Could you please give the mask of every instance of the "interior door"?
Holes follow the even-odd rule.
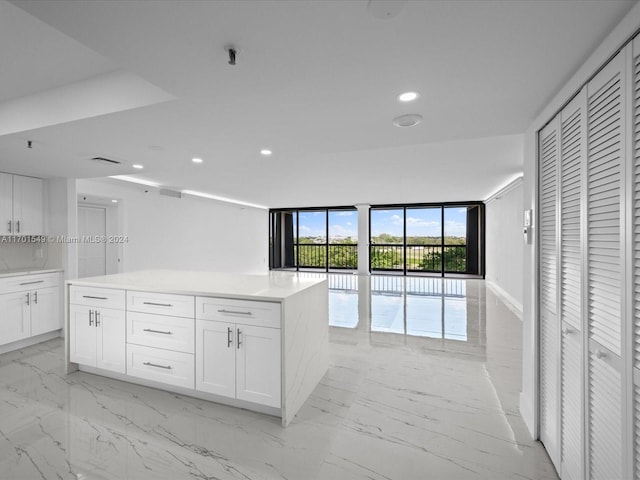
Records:
[[[559,146],[557,117],[540,132],[539,197],[539,222],[540,226],[539,239],[539,264],[540,328],[539,337],[540,353],[540,438],[557,469],[559,465],[559,432],[560,409],[559,384],[560,377],[559,350],[559,336],[560,332],[557,307],[558,238],[557,225],[558,166]]]
[[[586,187],[587,215],[587,289],[589,296],[587,315],[588,325],[588,427],[589,478],[593,480],[602,479],[623,478],[622,465],[622,321],[624,314],[622,299],[622,287],[624,268],[621,245],[621,210],[625,131],[625,96],[624,55],[620,53],[587,84],[588,106],[587,181]]]
[[[94,276],[106,275],[106,230],[106,207],[84,206],[78,205],[78,234],[80,238],[80,242],[78,246],[78,273],[80,278]]]

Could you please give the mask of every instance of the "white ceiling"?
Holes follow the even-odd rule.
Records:
[[[0,0],[0,134],[0,153],[0,170],[40,176],[95,177],[128,173],[172,188],[195,190],[272,207],[481,200],[522,171],[522,134],[536,115],[636,2],[614,0],[514,1],[408,1],[396,18],[381,20],[370,13],[367,0],[339,1],[170,1]],[[392,118],[403,113],[420,113],[425,119],[418,126],[406,129],[393,127]],[[419,90],[421,99],[401,106],[395,96],[407,90]],[[111,167],[86,160],[97,155],[122,160],[123,167]],[[239,49],[236,67],[228,66],[224,47],[231,43]],[[268,159],[258,153],[265,146],[275,153]],[[200,166],[190,162],[193,155],[205,159]],[[142,173],[131,168],[132,163],[145,164]]]

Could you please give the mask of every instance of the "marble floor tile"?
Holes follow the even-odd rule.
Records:
[[[57,339],[0,356],[0,478],[8,480],[37,479],[172,479],[402,480],[517,479],[548,480],[558,478],[541,444],[531,440],[517,409],[521,377],[521,323],[516,313],[480,280],[398,279],[389,280],[348,276],[334,278],[330,298],[331,367],[289,427],[282,428],[277,418],[80,372],[66,375],[63,370],[63,340]]]

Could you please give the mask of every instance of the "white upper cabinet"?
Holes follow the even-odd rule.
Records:
[[[40,235],[44,233],[44,184],[43,179],[0,173],[0,221],[0,235]]]

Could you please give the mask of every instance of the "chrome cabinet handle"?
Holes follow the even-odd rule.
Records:
[[[154,333],[165,334],[169,335],[174,334],[170,331],[162,331],[151,329],[146,328],[142,331]]]
[[[252,312],[250,311],[236,311],[223,309],[219,309],[218,312],[220,313],[233,314],[248,315],[252,315]]]
[[[237,329],[237,347],[239,350],[242,343],[241,338],[241,330],[239,329]]]
[[[574,333],[574,331],[573,329],[568,327],[564,327],[562,330],[562,333],[566,335]]]
[[[37,306],[38,302],[38,293],[36,290],[34,293],[34,302]]]
[[[600,350],[601,349],[596,349],[595,352],[595,356],[599,359],[605,358],[606,357],[606,353]]]
[[[167,307],[171,307],[174,305],[170,304],[168,304],[149,302],[143,302],[144,305],[157,306]]]
[[[39,280],[37,281],[23,282],[19,284],[20,286],[29,285],[33,284],[44,283],[44,280]]]
[[[144,362],[143,365],[155,367],[164,369],[171,370],[172,368],[171,366],[167,366],[155,364],[150,362]]]
[[[227,346],[229,349],[231,346],[233,341],[232,328],[228,327]]]
[[[27,293],[26,296],[27,300],[26,301],[26,305],[29,306],[30,304],[30,293]]]
[[[89,310],[89,326],[93,326],[93,310]]]
[[[16,221],[16,232],[19,233],[20,231],[20,221],[18,221],[20,220]]]
[[[100,313],[97,309],[95,312],[95,320],[96,326],[97,328],[100,324]]]
[[[108,298],[106,297],[101,297],[93,296],[83,295],[83,298],[92,299],[104,300],[108,300]]]

